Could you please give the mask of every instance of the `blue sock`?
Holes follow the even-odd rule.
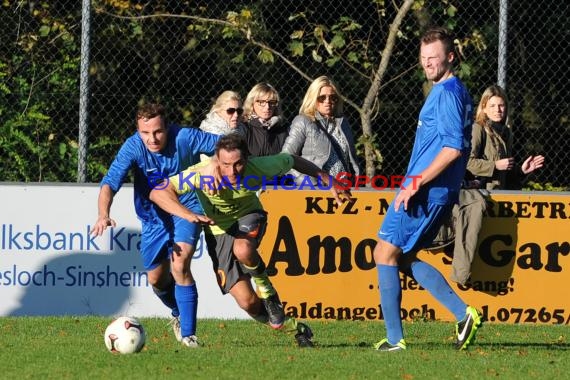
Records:
[[[381,301],[381,307],[387,332],[387,339],[390,344],[397,344],[403,337],[403,333],[401,317],[401,306],[402,292],[398,267],[378,264],[377,268]]]
[[[175,317],[179,316],[179,312],[175,296],[175,283],[173,278],[171,282],[165,289],[158,289],[153,286],[153,291],[158,297],[162,303],[171,309],[171,316]]]
[[[465,317],[465,313],[467,305],[464,303],[450,286],[441,273],[435,268],[429,264],[422,261],[414,261],[411,265],[411,271],[415,279],[422,287],[426,289],[442,304],[451,312],[452,312],[457,320],[461,320]]]
[[[196,334],[197,307],[198,305],[198,294],[196,284],[189,285],[187,286],[176,284],[175,289],[176,302],[180,311],[180,317],[181,333],[182,337],[185,337]]]

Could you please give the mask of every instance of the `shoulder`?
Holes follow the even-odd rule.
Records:
[[[225,121],[219,117],[216,113],[212,111],[206,115],[206,117],[201,123],[199,128],[204,131],[213,133],[218,134],[222,134],[224,130],[225,125]]]
[[[311,130],[315,128],[316,128],[316,122],[305,115],[298,115],[292,120],[290,128],[290,132],[294,132],[295,130],[299,131],[300,130]]]
[[[125,140],[120,149],[120,152],[125,153],[129,153],[134,154],[135,152],[139,152],[146,148],[146,147],[137,131],[135,133]]]
[[[477,132],[481,133],[484,129],[479,123],[475,122],[472,124],[472,128],[473,132],[477,131]]]
[[[175,125],[176,129],[175,130],[174,135],[180,138],[186,138],[198,136],[202,136],[207,132],[205,132],[198,128],[189,126],[181,126]]]
[[[463,103],[471,103],[471,98],[466,87],[458,77],[454,76],[442,84],[442,93],[447,96],[453,97],[459,100]]]
[[[302,125],[306,125],[314,123],[314,121],[309,118],[309,117],[305,115],[299,114],[293,119],[292,124]]]

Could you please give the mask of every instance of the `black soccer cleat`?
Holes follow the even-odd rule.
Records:
[[[466,315],[464,319],[456,324],[456,331],[457,339],[455,343],[455,348],[458,350],[465,350],[468,346],[474,342],[476,333],[478,328],[482,325],[482,320],[480,315],[476,309],[472,306],[468,306],[466,310]]]
[[[312,339],[313,335],[312,331],[309,326],[301,322],[297,322],[297,328],[298,332],[295,336],[297,343],[300,348],[310,348],[314,347],[314,344],[311,339]]]
[[[262,299],[264,305],[266,309],[268,316],[268,322],[271,327],[275,329],[279,329],[282,327],[285,320],[285,315],[282,304],[277,294],[274,294],[265,299]]]

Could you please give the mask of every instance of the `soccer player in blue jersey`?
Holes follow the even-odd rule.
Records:
[[[387,332],[387,337],[374,345],[378,351],[400,351],[406,349],[400,313],[402,293],[399,270],[411,276],[449,310],[457,318],[455,347],[460,350],[465,349],[473,341],[477,329],[481,324],[481,317],[475,308],[464,303],[437,269],[417,258],[417,252],[432,242],[443,222],[456,202],[470,152],[472,116],[472,102],[465,87],[452,71],[452,65],[455,58],[453,37],[445,28],[432,28],[421,37],[420,60],[427,79],[433,82],[433,86],[420,112],[414,144],[404,183],[389,208],[378,234],[378,242],[373,253],[378,272],[381,306]],[[415,186],[409,179],[417,176]]]
[[[116,227],[116,223],[110,216],[110,210],[114,195],[121,187],[132,168],[134,172],[134,201],[136,213],[142,225],[141,244],[140,248],[143,264],[154,292],[165,305],[171,309],[173,329],[177,340],[187,347],[197,347],[196,324],[198,295],[195,283],[190,270],[190,264],[201,229],[201,224],[206,220],[198,214],[193,222],[167,214],[148,200],[152,186],[190,166],[199,162],[199,154],[213,155],[218,137],[195,128],[186,128],[173,124],[167,124],[163,105],[150,103],[140,107],[136,114],[137,131],[124,142],[101,183],[98,201],[98,218],[92,230],[93,235],[101,236],[108,226]],[[189,193],[180,198],[184,205],[200,214],[201,206],[193,193]]]

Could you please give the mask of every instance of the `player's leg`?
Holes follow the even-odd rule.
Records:
[[[245,311],[254,319],[259,322],[272,327],[270,323],[267,311],[262,302],[253,289],[251,284],[250,277],[246,275],[242,275],[236,283],[229,289],[229,293],[232,295],[240,307]],[[312,340],[313,334],[308,325],[297,321],[293,318],[289,317],[285,317],[285,321],[282,325],[281,331],[295,334],[295,339],[299,347],[314,347]]]
[[[262,259],[257,250],[266,229],[267,217],[265,211],[259,211],[244,216],[234,225],[231,232],[234,236],[233,253],[242,266],[244,272],[250,275],[254,281],[269,315],[269,322],[272,327],[277,329],[282,327],[285,320],[285,316],[282,305],[276,290],[273,286],[267,274],[265,264]]]
[[[455,343],[456,349],[461,350],[465,349],[474,341],[476,333],[482,322],[481,317],[476,308],[466,305],[465,303],[451,287],[442,274],[435,268],[429,264],[420,260],[414,260],[408,266],[406,273],[417,281],[419,285],[427,290],[443,305],[454,315],[457,321],[456,328],[457,339]]]
[[[170,308],[172,317],[170,321],[175,337],[180,342],[182,339],[180,324],[180,314],[175,295],[175,281],[171,273],[170,266],[170,262],[166,253],[164,259],[158,266],[157,266],[147,272],[149,281],[156,296],[161,300],[163,304]]]
[[[191,347],[197,347],[196,328],[197,321],[198,291],[191,270],[191,261],[199,235],[201,229],[198,224],[192,223],[179,218],[174,218],[174,223],[175,229],[174,238],[175,242],[173,246],[170,259],[172,274],[175,280],[175,296],[180,314],[180,324],[181,342],[185,345]]]
[[[159,265],[147,271],[148,279],[154,293],[161,301],[165,305],[171,309],[171,313],[173,317],[178,317],[179,313],[174,293],[175,283],[170,271],[170,262],[165,258]]]
[[[458,330],[462,320],[467,322],[463,329],[468,330],[466,335],[458,332],[458,349],[464,349],[473,340],[478,327],[481,323],[479,315],[474,308],[468,307],[452,288],[442,274],[433,266],[418,259],[415,252],[431,243],[437,234],[442,223],[451,214],[452,205],[435,205],[427,203],[415,211],[418,221],[416,225],[417,231],[409,241],[406,249],[413,253],[403,255],[399,263],[401,271],[407,274],[416,280],[418,284],[427,290],[443,305],[453,314],[458,322]]]
[[[219,287],[223,294],[231,294],[234,298],[239,306],[258,322],[269,325],[269,317],[266,309],[262,301],[254,290],[251,281],[251,276],[244,273],[243,267],[236,259],[232,252],[234,240],[233,236],[226,234],[216,235],[206,234],[205,238],[208,249],[208,253],[211,257],[214,271],[217,277]],[[295,333],[296,340],[300,347],[312,347],[312,343],[311,339],[313,334],[310,328],[305,324],[298,322],[293,318],[286,317],[281,331],[288,333]]]
[[[168,242],[168,236],[164,228],[159,224],[143,223],[142,227],[141,242],[141,246],[140,250],[144,267],[147,272],[149,282],[155,294],[161,301],[165,305],[171,310],[171,315],[177,319],[179,312],[174,293],[175,285],[175,281],[171,274],[170,268]]]
[[[381,303],[381,307],[385,323],[387,337],[375,344],[375,349],[382,351],[394,351],[401,350],[406,348],[403,332],[400,310],[401,306],[402,292],[397,262],[401,251],[398,247],[386,241],[379,239],[373,253],[377,269],[379,284],[379,288]]]

